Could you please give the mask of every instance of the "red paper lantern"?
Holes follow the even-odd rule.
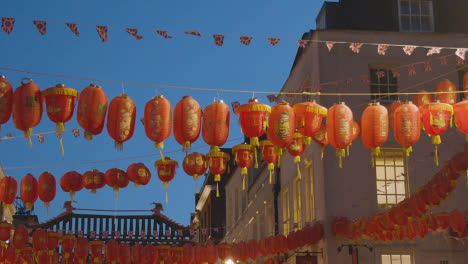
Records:
[[[13,225],[5,221],[0,223],[0,242],[2,247],[5,247],[6,245],[6,241],[10,239],[11,233],[14,227]]]
[[[214,177],[215,181],[218,180],[217,182],[221,181],[221,174],[225,173],[227,167],[227,163],[230,159],[230,155],[221,151],[218,152],[211,152],[206,155],[207,158],[209,162],[209,169],[210,173],[215,176]],[[219,197],[219,188],[217,188],[217,197]]]
[[[154,246],[150,244],[147,244],[144,248],[144,263],[154,263],[155,260],[156,262],[157,254],[156,256],[156,251],[154,250]]]
[[[184,96],[182,100],[177,103],[174,109],[174,137],[178,143],[183,146],[183,151],[191,149],[191,144],[197,140],[200,134],[201,126],[201,108],[198,102],[190,96]]]
[[[401,226],[403,226],[407,224],[408,222],[408,217],[406,216],[401,208],[397,206],[398,207],[394,207],[388,211],[388,215],[392,222]]]
[[[245,144],[240,144],[233,147],[232,150],[235,156],[235,163],[236,161],[238,167],[241,168],[241,175],[243,175],[243,189],[244,191],[246,186],[245,177],[246,173],[247,175],[248,170],[252,165],[253,162],[254,148],[252,145],[250,145],[243,143]],[[215,177],[215,181],[220,181],[220,177]]]
[[[20,260],[24,263],[33,263],[33,260],[34,252],[33,248],[32,248],[28,246],[21,249],[20,254]]]
[[[464,96],[466,98],[468,98],[468,73],[465,73],[463,77],[463,90],[465,91]]]
[[[312,138],[319,146],[321,150],[321,159],[323,159],[325,146],[326,147],[329,144],[327,132],[327,128],[325,123],[322,123],[320,129]]]
[[[57,233],[52,231],[48,231],[47,234],[47,248],[50,256],[52,254],[58,246],[61,239],[61,235]]]
[[[466,99],[453,105],[455,121],[455,124],[459,131],[465,134],[466,136],[466,142],[468,142],[468,99]]]
[[[93,194],[97,193],[96,189],[100,189],[104,187],[106,183],[105,180],[105,174],[97,170],[94,170],[90,171],[86,171],[83,175],[83,185],[85,189],[91,190],[92,195]]]
[[[341,237],[346,236],[346,235],[348,232],[349,231],[351,222],[346,218],[345,217],[341,217],[333,220],[332,225],[332,231],[335,237]]]
[[[61,246],[62,252],[64,253],[63,256],[66,262],[64,263],[67,263],[72,260],[72,253],[76,245],[76,239],[74,236],[68,235],[66,235],[62,237]]]
[[[32,210],[33,205],[36,201],[38,197],[38,183],[36,179],[30,174],[27,174],[21,181],[20,189],[20,193],[21,199],[25,205],[28,210]]]
[[[269,141],[270,140],[274,145],[279,147],[280,149],[285,148],[291,144],[294,135],[295,127],[295,115],[293,110],[288,103],[279,103],[272,107],[268,123],[267,136]]]
[[[5,176],[7,177],[2,178],[0,182],[0,200],[3,204],[4,208],[5,207],[14,203],[16,198],[17,191],[18,185],[16,181],[13,177],[9,176]]]
[[[89,252],[89,243],[87,238],[81,237],[77,238],[77,239],[75,251],[75,258],[76,256],[77,260],[75,260],[75,263],[83,264],[87,263],[86,259],[87,259]]]
[[[163,143],[170,135],[172,131],[172,120],[171,105],[169,101],[161,95],[152,98],[151,100],[146,103],[144,113],[144,124],[146,136],[151,140],[155,142],[155,146],[160,152],[161,158],[163,157],[161,151],[164,147]]]
[[[431,94],[424,90],[420,90],[417,94],[414,95],[412,101],[418,108],[426,104],[428,104],[432,102],[433,100],[433,98]]]
[[[101,133],[103,129],[107,110],[108,99],[105,93],[100,86],[95,85],[91,84],[91,85],[87,87],[82,90],[79,96],[77,111],[77,121],[80,126],[84,129],[84,138],[88,140],[92,139],[93,135],[97,135]]]
[[[83,182],[82,175],[79,173],[75,171],[71,171],[66,173],[65,173],[60,180],[60,185],[63,191],[65,192],[69,192],[70,194],[70,198],[72,203],[74,202],[73,197],[76,192],[80,191],[83,187]]]
[[[175,172],[177,167],[178,167],[178,162],[174,161],[167,157],[166,156],[163,160],[159,160],[155,161],[155,167],[158,173],[159,180],[160,179],[163,183],[163,187],[165,190],[166,199],[166,203],[168,202],[167,191],[167,187],[169,186],[169,182],[173,180],[175,176]]]
[[[398,101],[394,101],[388,108],[388,111],[390,124],[393,130],[395,129],[394,122],[394,114],[397,108],[403,104],[401,101],[397,100]]]
[[[203,114],[203,118],[202,135],[203,139],[207,144],[211,146],[211,151],[218,151],[220,147],[226,143],[229,134],[230,116],[230,111],[228,106],[222,101],[217,101],[205,107]]]
[[[13,97],[13,121],[16,128],[24,132],[24,137],[28,138],[30,147],[32,145],[31,139],[32,133],[32,128],[36,126],[40,123],[42,117],[43,109],[41,92],[39,87],[30,79],[22,79],[22,85],[15,90]],[[30,80],[30,83],[24,83],[25,80]]]
[[[300,163],[301,159],[301,155],[304,153],[305,149],[304,139],[301,133],[294,133],[293,141],[292,142],[288,147],[288,151],[290,155],[294,157],[294,163],[297,164],[297,175],[298,179],[301,179]],[[308,162],[307,160],[306,158],[306,162]]]
[[[114,264],[117,263],[118,259],[119,251],[119,245],[117,241],[112,239],[113,240],[109,240],[106,245],[106,260],[110,263]]]
[[[20,250],[15,249],[15,247],[14,246],[10,244],[5,251],[5,257],[6,263],[17,263],[19,259],[19,256]]]
[[[324,107],[318,104],[314,101],[310,102],[304,102],[296,104],[292,107],[295,113],[295,126],[298,132],[304,136],[304,142],[307,146],[311,143],[311,139],[320,129],[322,122],[323,118],[327,116],[328,110]]]
[[[408,157],[412,151],[412,145],[418,141],[420,137],[421,126],[419,109],[415,105],[410,102],[406,102],[400,106],[395,110],[394,117],[394,136],[398,143],[404,147],[404,150]]]
[[[436,219],[439,230],[440,229],[444,231],[446,231],[450,226],[451,217],[449,213],[443,212],[436,214]]]
[[[329,144],[336,148],[336,154],[339,158],[339,167],[342,168],[342,158],[346,156],[345,148],[351,144],[353,136],[353,114],[350,108],[343,103],[339,103],[334,105],[329,109],[328,116],[326,122],[327,129],[327,133]]]
[[[419,108],[421,114],[422,122],[424,126],[425,130],[432,138],[432,142],[435,146],[435,160],[438,167],[438,145],[441,144],[441,140],[440,135],[446,132],[453,114],[453,107],[448,104],[436,102],[425,104]]]
[[[1,130],[1,125],[6,123],[8,122],[10,118],[12,113],[13,99],[13,90],[11,85],[4,76],[0,76],[0,132]]]
[[[118,200],[118,197],[119,189],[127,187],[129,183],[129,179],[125,171],[122,170],[117,168],[112,168],[108,170],[107,170],[105,174],[104,173],[104,178],[107,185],[111,187],[114,191],[116,195],[116,200]]]
[[[36,262],[38,264],[49,264],[49,258],[48,253],[45,249],[44,251],[39,251],[35,252]]]
[[[151,177],[151,173],[149,169],[142,163],[135,163],[130,165],[127,169],[127,175],[130,181],[132,181],[138,189],[141,185],[146,186],[150,181]]]
[[[377,102],[369,105],[364,111],[361,118],[362,137],[363,145],[367,148],[371,150],[372,156],[373,161],[374,157],[380,155],[380,146],[386,142],[388,138],[388,112],[386,108]],[[374,164],[374,160],[372,163]]]
[[[265,104],[259,103],[257,99],[253,99],[246,104],[241,105],[235,109],[235,113],[239,118],[239,122],[241,126],[242,130],[246,137],[249,137],[251,145],[255,146],[259,145],[259,138],[266,132],[268,123],[268,117],[271,111],[271,107]]]
[[[218,257],[223,261],[227,261],[228,259],[232,259],[232,245],[224,243],[222,244],[218,244],[217,247]],[[184,257],[185,255],[185,250],[184,252]],[[190,260],[189,258],[187,262]]]
[[[62,140],[62,134],[65,130],[64,123],[68,122],[72,117],[74,112],[75,104],[75,99],[78,95],[77,91],[74,89],[66,87],[64,84],[57,84],[55,87],[49,88],[42,92],[42,96],[44,97],[46,106],[46,111],[49,118],[52,122],[56,123],[56,134],[60,141],[61,152],[64,156],[64,152]]]
[[[46,250],[47,248],[47,233],[45,230],[41,229],[36,229],[34,232],[32,237],[33,245],[35,251],[39,251]]]
[[[217,249],[215,245],[207,245],[205,249],[205,260],[209,263],[215,263],[218,259]]]
[[[56,194],[56,180],[54,176],[49,172],[44,172],[39,176],[38,187],[38,195],[41,201],[44,202],[44,207],[49,208],[50,204],[51,201],[55,198]]]
[[[461,234],[464,232],[466,227],[465,218],[464,214],[459,210],[455,210],[450,213],[450,226],[455,233]]]
[[[103,250],[105,246],[105,244],[103,241],[95,240],[90,242],[89,241],[89,246],[93,263],[98,263],[96,264],[102,263],[103,254]]]
[[[116,97],[110,102],[109,107],[108,117],[107,124],[107,130],[109,134],[114,140],[114,145],[116,149],[121,150],[123,149],[123,143],[129,140],[133,135],[135,126],[136,114],[136,108],[135,104],[132,99],[128,96],[124,94],[120,94],[120,95]]]
[[[200,175],[204,175],[206,172],[208,167],[207,164],[207,158],[203,154],[196,152],[189,154],[185,156],[183,163],[183,168],[185,173],[188,175],[193,177],[194,181],[197,181]]]
[[[160,244],[154,248],[157,253],[159,262],[160,261],[164,261],[163,262],[169,259],[170,247],[166,245],[162,244]]]
[[[452,82],[448,80],[444,80],[440,82],[439,82],[437,86],[436,87],[436,92],[445,92],[443,93],[437,93],[435,97],[435,101],[436,99],[442,103],[444,103],[452,105],[456,103],[456,93],[457,89],[455,84]]]
[[[259,256],[258,244],[256,240],[251,240],[247,242],[247,249],[248,255],[251,260],[256,260]],[[217,259],[218,256],[216,254],[216,260]],[[216,261],[215,259],[215,263]]]
[[[130,264],[131,262],[131,249],[129,244],[127,243],[121,243],[118,248],[118,260],[120,264]]]
[[[18,226],[17,228],[16,226],[14,233],[11,243],[14,247],[16,249],[21,249],[25,247],[28,240],[28,233],[27,229],[23,226]]]
[[[144,247],[140,244],[134,244],[131,249],[131,258],[134,264],[135,263],[143,263],[144,259]]]
[[[277,147],[272,144],[270,140],[263,140],[259,143],[259,147],[261,150],[262,158],[265,163],[266,161],[270,173],[269,177],[270,185],[272,182],[272,174],[274,169],[274,165],[277,161],[279,165],[279,157]]]

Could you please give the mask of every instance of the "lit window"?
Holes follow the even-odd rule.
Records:
[[[400,31],[413,32],[433,32],[434,30],[433,5],[432,0],[399,0],[399,9]]]
[[[393,151],[382,149],[381,156],[377,157],[376,162],[377,196],[378,206],[381,208],[388,208],[404,200],[407,196],[407,184],[406,169],[402,151],[393,150]]]
[[[289,199],[289,193],[288,189],[285,189],[283,192],[283,232],[286,237],[289,234],[290,230],[290,218]]]
[[[306,203],[306,222],[312,223],[315,219],[315,215],[314,192],[313,175],[313,171],[312,164],[308,164],[310,165],[306,165],[306,177],[305,181],[306,187],[306,197],[305,201]]]
[[[297,178],[294,182],[294,225],[296,229],[302,229],[302,214],[301,209],[302,211],[301,204],[301,197],[302,199],[301,192],[301,179]]]
[[[410,254],[383,254],[382,256],[381,254],[382,264],[412,264],[412,255]]]
[[[397,95],[393,95],[389,93],[394,93],[398,92],[397,78],[394,78],[393,74],[391,69],[399,66],[381,65],[376,66],[369,66],[370,72],[370,89],[372,94],[371,97],[372,100],[376,100],[380,102],[386,102],[393,101],[398,99]]]

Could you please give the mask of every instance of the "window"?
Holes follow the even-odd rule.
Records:
[[[400,31],[413,32],[434,32],[433,6],[432,0],[399,0],[399,9]]]
[[[283,232],[286,237],[289,234],[290,230],[290,218],[289,199],[289,190],[286,188],[283,192]]]
[[[412,255],[410,254],[382,254],[381,256],[382,264],[412,264]]]
[[[376,100],[380,102],[386,102],[393,101],[398,99],[398,95],[391,95],[388,93],[394,93],[398,92],[397,78],[394,78],[391,69],[399,66],[381,65],[375,66],[370,66],[370,89],[372,94],[371,96],[371,100]]]
[[[408,191],[407,171],[403,157],[404,153],[395,149],[396,150],[382,150],[381,156],[376,158],[376,166],[377,192],[377,200],[379,208],[389,208],[406,198]]]
[[[294,181],[294,223],[295,231],[298,231],[295,229],[302,229],[302,218],[301,197],[302,199],[301,192],[301,187],[302,187],[301,183],[301,179],[297,178]]]
[[[305,181],[306,187],[306,200],[305,198],[306,206],[306,222],[310,223],[314,221],[315,219],[315,212],[314,193],[313,172],[312,163],[310,160],[310,164],[306,165],[306,177]]]

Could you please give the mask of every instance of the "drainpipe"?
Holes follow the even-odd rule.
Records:
[[[280,194],[281,189],[280,172],[280,168],[277,166],[275,170],[275,172],[276,180],[273,188],[274,200],[274,208],[275,228],[275,235],[279,235],[279,215],[278,198]]]

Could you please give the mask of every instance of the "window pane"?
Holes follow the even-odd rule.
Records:
[[[411,16],[411,27],[410,25],[411,31],[420,31],[420,17],[418,16]]]
[[[396,190],[395,183],[394,181],[387,181],[386,184],[387,185],[386,188],[387,194],[396,194]]]
[[[406,197],[405,195],[397,195],[397,203],[398,203],[404,200]]]
[[[410,7],[411,9],[410,11],[412,16],[417,15],[419,15],[421,11],[420,10],[420,1],[411,1]]]
[[[402,258],[402,262],[400,263],[405,264],[411,264],[411,255],[402,255],[401,258]]]
[[[385,180],[385,170],[383,166],[376,166],[376,172],[377,180]]]
[[[403,181],[405,180],[404,169],[403,167],[395,167],[396,180]]]
[[[409,14],[409,1],[400,1],[400,14]]]
[[[383,154],[385,153],[382,153],[380,157],[376,158],[376,165],[384,165],[384,161]]]
[[[424,15],[430,15],[431,13],[431,3],[432,5],[431,1],[421,1],[421,14]]]
[[[432,31],[431,21],[431,17],[429,16],[421,16],[421,31]]]
[[[410,29],[410,16],[408,16],[404,15],[406,16],[401,16],[401,30],[404,31],[409,31]]]
[[[404,195],[406,193],[405,188],[405,183],[401,181],[397,181],[399,182],[396,182],[396,190],[397,192],[395,193],[400,194]]]
[[[382,257],[382,264],[392,264],[391,261],[390,255],[384,255],[380,256]]]
[[[386,192],[386,188],[385,181],[377,181],[377,190],[378,194],[385,194]]]
[[[377,196],[378,204],[382,205],[380,204],[386,204],[386,196],[384,195],[379,195]]]
[[[390,205],[396,204],[397,202],[396,203],[396,199],[395,195],[388,195],[387,198],[387,203]]]
[[[387,165],[386,168],[386,179],[389,180],[395,180],[395,172],[394,167],[390,166]]]

